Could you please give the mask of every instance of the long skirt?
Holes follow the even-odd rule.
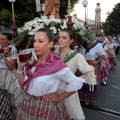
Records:
[[[82,108],[80,102],[78,94],[78,92],[75,92],[74,94],[64,100],[64,103],[69,114],[71,119],[75,119],[84,120],[85,118]],[[68,86],[67,85],[65,81],[61,81],[57,91],[58,94],[60,94],[66,90],[64,89]]]
[[[5,90],[7,90],[9,103],[12,108],[16,108],[16,111],[19,109],[21,100],[23,99],[24,95],[23,91],[22,90],[17,81],[17,75],[16,70],[10,71],[7,69],[0,69],[0,89]]]
[[[70,118],[68,114],[65,106],[63,102],[62,101],[60,102],[49,102],[42,99],[42,97],[34,97],[30,95],[26,94],[26,95],[21,104],[21,106],[17,116],[17,119],[15,120],[70,120]]]
[[[116,66],[116,62],[115,58],[111,57],[112,58],[109,58],[110,69],[115,67]]]
[[[91,62],[94,62],[90,60],[88,61],[87,61],[89,65],[91,65],[95,68],[95,72],[97,83],[98,84],[91,87],[94,87],[94,90],[91,91],[90,89],[90,85],[86,84],[85,83],[79,91],[78,91],[80,99],[80,101],[87,103],[92,104],[96,101],[97,93],[99,88],[100,82],[100,73],[98,68],[98,64],[94,64]]]
[[[100,64],[100,68],[102,72],[102,81],[103,81],[108,79],[108,75],[110,67],[109,60],[107,59],[103,59]]]
[[[0,88],[0,120],[15,120],[15,118],[11,111],[9,104],[9,102],[6,95],[5,96],[6,92],[5,94]]]

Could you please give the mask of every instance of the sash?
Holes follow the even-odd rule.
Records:
[[[64,59],[64,62],[66,62],[73,58],[78,52],[76,51],[70,50],[67,54]]]

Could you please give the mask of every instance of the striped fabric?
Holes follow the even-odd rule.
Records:
[[[1,89],[0,90],[0,120],[15,120],[15,118],[11,111],[10,112],[10,108],[9,103],[7,98]]]
[[[70,120],[69,116],[63,103],[64,102],[48,102],[44,100],[43,101],[41,97],[34,97],[27,94],[21,104],[20,111],[19,109],[18,115],[16,120]]]
[[[78,91],[80,99],[80,101],[82,101],[86,103],[91,103],[91,104],[95,102],[96,101],[97,93],[97,87],[98,86],[94,85],[94,91],[90,91],[89,87],[91,87],[87,84],[84,84],[82,88],[83,89],[81,89]]]
[[[84,120],[85,118],[85,117],[83,113],[82,107],[81,107],[79,99],[78,92],[75,92],[75,93],[68,97],[69,98],[64,99],[64,103],[69,114],[71,119],[72,119],[75,118],[73,119]],[[61,81],[59,85],[59,87],[57,91],[58,94],[60,94],[64,92],[66,87],[67,87],[67,83],[65,81]]]
[[[95,69],[95,74],[97,78],[96,77],[97,83],[97,85],[94,85],[94,91],[90,91],[90,86],[88,84],[84,84],[81,90],[78,91],[80,97],[80,101],[82,101],[86,103],[91,103],[91,104],[95,102],[96,101],[97,93],[99,88],[100,82],[100,75],[98,67],[98,64],[93,64],[91,60],[87,60],[88,64],[92,65]]]
[[[15,70],[11,71],[10,71],[7,69],[0,69],[0,88],[4,90],[8,90],[9,94],[8,97],[10,104],[10,105],[14,106],[18,109],[19,109],[20,103],[24,96],[24,95],[21,89],[18,85],[17,80],[16,82],[17,78],[17,74]]]

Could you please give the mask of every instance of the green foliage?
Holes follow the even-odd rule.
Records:
[[[18,32],[18,37],[14,39],[15,44],[17,47],[20,43],[21,45],[21,41],[22,43],[25,38],[28,38],[28,34],[29,30],[27,29],[23,31],[22,30],[19,34]],[[21,29],[22,29],[22,28],[21,27]]]
[[[10,24],[8,23],[12,23],[11,12],[3,8],[0,12],[0,25],[7,26],[5,27],[10,27]],[[9,20],[11,22],[5,22]]]
[[[24,24],[24,23],[33,19],[36,17],[40,17],[40,14],[44,12],[36,12],[36,5],[35,0],[16,0],[14,4],[15,16],[15,20],[18,27],[22,27]],[[1,25],[7,26],[11,26],[12,22],[12,7],[11,3],[7,0],[0,0],[0,25],[3,26]],[[60,15],[61,19],[65,18],[65,15],[67,15],[67,8],[68,0],[60,0]],[[71,0],[71,11],[73,10],[74,6],[79,0]],[[44,1],[45,0],[41,0],[41,5]]]
[[[117,35],[120,33],[120,3],[119,3],[114,6],[116,7],[114,7],[112,12],[107,14],[109,15],[108,16],[103,26],[104,26],[104,30],[106,34],[114,35],[112,34]]]
[[[60,15],[61,19],[64,19],[67,14],[67,11],[68,7],[67,9],[68,4],[68,0],[60,0]],[[75,5],[75,4],[79,2],[79,0],[71,0],[71,12],[72,12]]]
[[[91,43],[94,38],[95,40],[96,35],[95,37],[95,33],[88,29],[85,29],[83,33],[84,33],[82,37],[87,43]]]

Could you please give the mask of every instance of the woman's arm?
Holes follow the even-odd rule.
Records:
[[[68,67],[65,68],[59,71],[55,74],[57,79],[66,81],[68,83],[65,91],[59,95],[56,93],[47,94],[43,96],[43,100],[44,99],[48,101],[59,101],[63,100],[68,97],[75,93],[76,91],[82,88],[83,84],[84,82],[85,84],[85,80],[83,78],[77,77],[72,73]]]
[[[98,60],[97,60],[95,64],[98,64],[100,62],[102,62],[100,61],[106,57],[103,55],[101,55]]]
[[[3,58],[6,65],[9,70],[12,71],[14,69],[16,61],[18,60],[14,59],[11,59],[9,62],[8,60],[4,54],[3,53],[2,58]]]
[[[17,74],[18,78],[18,81],[21,87],[23,83],[25,78],[24,69],[23,67],[19,67],[17,68],[17,72],[18,76]]]
[[[20,54],[24,54],[25,53],[20,53],[17,58],[18,67],[17,70],[18,77],[18,81],[21,87],[23,83],[25,78],[24,70],[24,66],[28,63],[28,61],[24,63],[21,63],[19,60],[19,56]]]
[[[79,70],[82,74],[80,77],[84,78],[86,80],[86,84],[92,85],[96,85],[96,77],[94,67],[88,64],[86,60],[82,54],[78,53],[77,57],[76,55],[76,60],[75,65],[76,63],[76,68],[79,69]]]
[[[90,65],[88,64],[84,56],[80,53],[78,53],[76,57],[76,60],[74,64],[76,65],[77,69],[79,69],[79,71],[83,74],[93,71],[94,73],[94,68]]]
[[[67,91],[64,92],[61,94],[60,95],[56,93],[53,93],[47,94],[43,96],[43,99],[47,101],[55,101],[56,102],[61,101],[65,99],[75,93],[76,92],[65,92]]]
[[[2,52],[2,57],[8,69],[11,71],[14,69],[16,61],[16,59],[10,59],[10,61],[8,60],[6,56],[9,52],[9,48],[6,49],[5,48],[3,54]]]

